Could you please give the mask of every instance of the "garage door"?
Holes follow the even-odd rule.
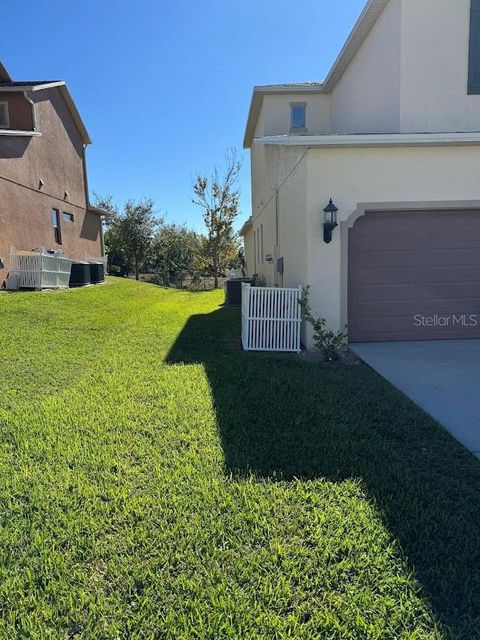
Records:
[[[451,211],[447,212],[418,212],[370,213],[358,219],[349,233],[349,334],[351,342],[480,338],[480,211]]]

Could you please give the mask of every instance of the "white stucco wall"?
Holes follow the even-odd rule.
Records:
[[[304,281],[306,274],[306,255],[305,250],[298,252],[297,247],[306,244],[306,153],[303,148],[270,146],[254,143],[252,150],[252,174],[256,176],[252,184],[252,199],[255,204],[252,227],[245,239],[248,276],[257,273],[265,277],[268,285],[298,286]],[[263,261],[261,251],[254,251],[254,232],[261,243],[261,231],[263,225]],[[283,277],[276,272],[276,260],[279,256],[284,258],[285,268]],[[274,261],[269,263],[264,258],[270,253]],[[277,215],[278,206],[278,247],[276,225]]]
[[[470,0],[402,0],[401,122],[401,132],[451,132],[480,130],[480,95],[468,95],[469,32],[470,24]]]
[[[284,94],[266,95],[263,101],[263,107],[262,111],[263,117],[263,135],[269,136],[289,133],[291,124],[291,116],[290,103],[303,102],[307,103],[306,113],[308,134],[315,135],[329,133],[330,129],[330,96],[326,94],[321,94],[307,93],[303,94],[293,93]]]
[[[341,287],[345,285],[345,246],[342,255],[341,228],[335,230],[332,243],[328,245],[323,242],[323,208],[332,196],[339,209],[339,221],[346,221],[362,203],[390,210],[403,209],[410,204],[414,207],[419,203],[429,203],[429,208],[441,207],[444,202],[480,202],[479,164],[480,148],[476,147],[396,148],[313,150],[308,151],[307,172],[307,283],[312,286],[312,308],[326,319],[332,328],[339,329],[347,321]],[[305,251],[305,246],[297,239],[298,244],[291,251]],[[390,203],[385,208],[381,203]]]
[[[400,32],[402,0],[390,0],[372,30],[333,91],[331,97],[331,133],[385,133],[398,132],[400,125],[400,48],[401,36]]]

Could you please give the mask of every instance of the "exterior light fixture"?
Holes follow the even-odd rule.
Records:
[[[332,234],[334,229],[338,226],[337,219],[337,215],[338,209],[334,204],[332,199],[330,199],[329,204],[325,207],[324,212],[324,242],[328,244],[332,241]]]

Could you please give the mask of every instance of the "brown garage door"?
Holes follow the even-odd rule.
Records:
[[[358,219],[349,233],[349,334],[351,342],[480,338],[480,211],[451,211],[447,212],[420,212],[370,213]]]

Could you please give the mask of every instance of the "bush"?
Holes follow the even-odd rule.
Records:
[[[305,320],[312,325],[314,333],[313,338],[315,344],[329,362],[337,361],[342,352],[346,350],[345,341],[348,335],[347,327],[342,331],[333,331],[327,328],[327,323],[325,319],[316,317],[313,315],[309,301],[310,286],[305,286],[302,291],[302,295],[299,303],[302,309]]]

